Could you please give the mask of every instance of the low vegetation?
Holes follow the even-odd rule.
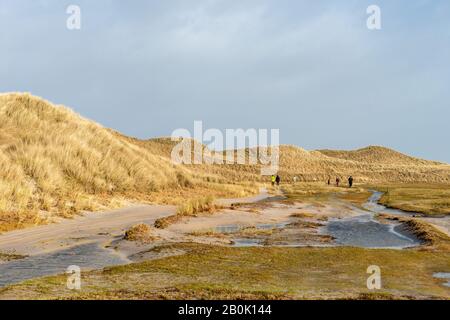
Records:
[[[318,206],[320,206],[327,202],[332,197],[345,200],[351,202],[356,205],[360,205],[367,201],[371,194],[369,191],[361,187],[356,186],[352,188],[345,186],[336,187],[335,185],[327,185],[326,183],[318,182],[301,182],[281,187],[287,199],[285,200],[288,202],[303,201],[312,203]]]
[[[421,241],[427,245],[432,248],[438,248],[445,251],[450,252],[450,237],[438,230],[433,226],[425,222],[415,219],[405,219],[404,223],[407,229],[418,237]]]
[[[439,279],[433,278],[433,273],[449,270],[450,253],[418,250],[385,250],[342,247],[334,248],[286,248],[268,247],[238,248],[192,244],[179,244],[172,246],[187,252],[187,254],[133,264],[108,268],[83,274],[82,290],[78,292],[66,290],[66,276],[56,276],[32,280],[0,290],[0,298],[14,297],[45,299],[176,299],[354,299],[385,299],[450,298],[450,292]],[[366,286],[368,265],[377,265],[381,267],[382,285],[381,290],[369,291]]]
[[[218,206],[214,204],[214,198],[210,197],[200,199],[196,199],[188,201],[184,204],[180,205],[177,210],[177,214],[183,216],[193,216],[199,213],[209,212],[210,213],[214,212],[217,208]]]
[[[385,192],[380,201],[380,203],[392,208],[400,209],[406,211],[421,213],[428,215],[446,215],[450,214],[450,184],[445,185],[441,184],[428,184],[419,183],[415,184],[399,184],[377,185],[373,188]]]
[[[386,219],[393,220],[401,222],[406,229],[408,231],[415,235],[420,241],[427,246],[426,249],[429,250],[438,250],[450,252],[450,237],[446,234],[439,230],[434,226],[417,218],[414,218],[406,216],[399,216],[387,214],[379,214],[378,218],[382,219]]]
[[[182,219],[186,217],[194,217],[202,213],[212,213],[222,207],[214,203],[214,198],[209,196],[210,197],[200,198],[189,200],[182,204],[178,206],[176,214],[174,215],[162,218],[156,220],[154,225],[156,228],[165,229],[171,224],[178,222]]]
[[[57,299],[365,299],[450,299],[450,291],[433,274],[439,272],[448,272],[450,257],[450,239],[436,228],[418,219],[386,215],[384,218],[401,220],[407,228],[421,239],[424,245],[417,248],[400,250],[341,247],[320,248],[308,247],[291,248],[287,247],[240,247],[213,246],[192,243],[167,245],[151,249],[186,253],[185,254],[121,266],[111,267],[99,271],[83,272],[82,291],[71,291],[66,289],[66,275],[31,280],[15,285],[0,289],[0,298]],[[324,200],[334,197],[360,204],[367,200],[368,193],[365,188],[337,188],[317,183],[299,183],[284,187],[290,201],[298,201],[316,199]],[[214,211],[214,202],[212,198],[198,198],[178,207],[176,219],[198,215],[204,212],[210,213]],[[372,264],[381,267],[382,289],[373,291],[366,288],[367,268]],[[293,213],[294,222],[303,228],[316,228],[322,224],[300,221],[314,216],[307,213]],[[260,230],[256,228],[244,228],[238,232],[251,237],[270,234],[275,230]],[[151,227],[135,226],[129,230],[128,238],[139,239],[142,233],[146,234]],[[195,236],[221,236],[212,229],[191,234]]]
[[[308,213],[295,213],[291,214],[291,217],[296,218],[314,218],[315,216],[314,214]]]
[[[20,259],[24,258],[24,256],[15,254],[4,253],[0,252],[0,262],[4,262],[14,260]]]
[[[151,227],[146,224],[142,223],[134,226],[125,232],[124,239],[130,241],[134,241],[144,243],[148,243],[154,241],[156,238],[152,233]]]
[[[220,238],[226,237],[226,235],[213,229],[209,229],[205,230],[199,230],[190,232],[189,235],[197,237],[222,237]]]

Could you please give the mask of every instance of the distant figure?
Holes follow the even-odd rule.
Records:
[[[353,182],[353,178],[351,175],[348,179],[349,187],[352,188]]]
[[[273,187],[275,184],[276,179],[275,175],[273,175],[271,177],[271,181]]]
[[[330,185],[331,183],[331,179],[329,176],[328,179],[327,184]]]
[[[276,178],[276,183],[278,187],[280,184],[281,179],[279,175],[277,175]]]
[[[336,185],[338,188],[340,183],[340,179],[338,176],[336,179]]]

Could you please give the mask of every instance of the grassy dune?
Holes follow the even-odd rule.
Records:
[[[356,182],[369,183],[380,182],[384,183],[389,182],[414,183],[420,182],[427,183],[450,183],[450,165],[432,161],[419,159],[408,156],[387,148],[379,147],[369,147],[354,151],[359,156],[354,156],[352,151],[308,151],[296,146],[286,145],[280,145],[280,167],[279,172],[284,182],[293,182],[295,176],[300,181],[312,182],[316,181],[325,182],[330,176],[332,183],[338,176],[345,185],[348,176],[352,175]],[[260,177],[260,165],[247,165],[195,165],[185,166],[195,171],[217,175],[229,180],[238,181],[244,179],[248,181],[268,181],[268,178]],[[170,157],[170,152],[176,143],[167,138],[159,138],[139,142],[142,146],[160,153],[164,157]],[[256,152],[255,149],[246,149],[245,152],[247,161],[249,152]]]
[[[133,200],[163,202],[178,201],[194,194],[231,195],[238,196],[256,192],[256,187],[248,185],[243,187],[235,185],[217,182],[214,178],[190,172],[187,168],[173,165],[169,159],[136,144],[91,121],[85,119],[63,106],[55,106],[44,100],[25,94],[0,95],[0,231],[45,222],[49,216],[70,216],[82,210],[96,210],[104,206],[113,207],[122,205],[125,200]]]
[[[326,150],[319,150],[319,152],[330,157],[359,162],[368,163],[366,162],[381,164],[387,164],[392,163],[398,165],[414,165],[412,164],[421,165],[439,165],[443,163],[415,158],[387,148],[379,146],[370,146],[358,150],[348,151]]]
[[[298,176],[301,181],[325,181],[331,176],[332,183],[336,177],[340,177],[342,183],[346,183],[348,176],[352,175],[356,182],[387,182],[391,181],[396,182],[417,182],[421,181],[426,182],[450,182],[450,166],[447,164],[438,164],[434,162],[425,160],[419,160],[405,156],[399,162],[397,153],[392,150],[385,148],[374,148],[377,159],[380,152],[386,154],[382,161],[373,161],[373,155],[369,154],[364,161],[356,161],[350,158],[345,159],[329,156],[318,151],[308,151],[292,146],[285,146],[281,148],[281,167],[280,171],[282,175],[292,180],[292,176]],[[392,152],[397,155],[395,157],[391,156]]]

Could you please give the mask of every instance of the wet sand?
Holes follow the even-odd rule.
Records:
[[[89,213],[70,219],[63,220],[59,223],[45,225],[4,233],[0,235],[0,252],[7,253],[13,253],[23,255],[38,255],[83,244],[95,242],[107,242],[111,240],[116,236],[121,234],[128,228],[135,224],[143,222],[149,224],[153,224],[156,219],[174,214],[176,212],[176,208],[172,206],[147,205],[145,206],[136,206],[107,212],[97,213]]]

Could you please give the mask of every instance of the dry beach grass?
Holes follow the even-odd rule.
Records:
[[[48,217],[69,217],[83,210],[97,210],[105,207],[117,207],[125,204],[127,200],[165,202],[174,198],[179,202],[193,194],[229,195],[240,196],[257,192],[257,188],[248,186],[215,182],[212,178],[208,182],[208,177],[194,174],[184,167],[173,165],[169,159],[122,138],[110,130],[83,118],[67,108],[53,105],[46,101],[27,94],[7,94],[0,97],[0,231],[12,229],[46,222]],[[181,195],[178,199],[175,194]]]
[[[91,211],[128,205],[132,202],[179,204],[192,197],[240,197],[257,193],[261,183],[267,182],[267,177],[261,177],[259,165],[174,165],[169,156],[175,142],[162,138],[143,141],[125,136],[80,116],[64,106],[54,105],[47,101],[29,94],[13,93],[0,95],[0,232],[48,222],[60,217],[71,217],[83,211]],[[280,146],[280,174],[284,182],[297,177],[299,181],[324,181],[329,177],[353,175],[357,182],[402,182],[420,181],[428,183],[450,183],[450,165],[431,161],[416,159],[382,147],[373,147],[354,152],[309,151],[293,146]]]

